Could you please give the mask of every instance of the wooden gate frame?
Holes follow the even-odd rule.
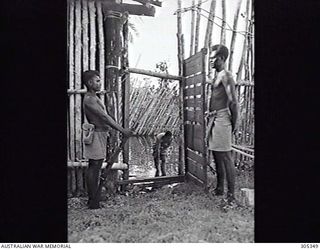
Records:
[[[202,50],[183,61],[183,70],[184,74],[183,81],[183,114],[184,136],[185,146],[184,144],[185,156],[185,167],[186,171],[185,176],[187,181],[191,181],[207,190],[208,187],[207,182],[207,150],[205,138],[206,126],[204,117],[204,113],[206,109],[205,96],[206,72],[206,61],[207,49],[203,48]]]

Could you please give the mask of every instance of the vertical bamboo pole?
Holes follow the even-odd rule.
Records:
[[[225,0],[222,0],[222,26],[221,30],[220,43],[224,45],[226,44],[226,29],[225,31],[226,23],[226,4]]]
[[[198,51],[199,45],[199,35],[200,31],[201,9],[200,9],[202,4],[202,0],[198,0],[197,11],[196,27],[195,34],[195,53],[199,52]]]
[[[207,27],[205,37],[205,48],[210,48],[211,46],[212,37],[213,25],[215,13],[216,5],[216,0],[212,0],[211,2],[209,16],[207,24]]]
[[[88,6],[88,0],[82,0],[82,59],[83,71],[85,71],[89,69],[89,48],[88,41],[89,43],[88,30],[89,21]],[[87,122],[87,118],[86,118],[83,113],[84,121]],[[84,86],[81,87],[84,88]]]
[[[122,18],[122,14],[119,12],[108,10],[104,8],[104,17],[105,15],[104,24],[105,43],[106,59],[105,61],[106,65],[105,69],[106,89],[108,94],[106,96],[106,101],[108,112],[111,117],[117,121],[117,110],[119,82],[119,63],[121,52],[121,40]],[[110,137],[108,155],[114,150],[116,145],[118,141],[118,136],[117,131],[111,129],[110,133]]]
[[[195,0],[192,0],[192,11],[191,16],[192,14],[191,21],[191,31],[190,48],[190,55],[191,57],[194,53],[194,40],[195,24]]]
[[[73,72],[74,68],[74,39],[73,34],[74,36],[74,3],[72,0],[68,0],[68,51],[69,73],[69,88],[73,88],[74,78]],[[74,141],[72,145],[71,140],[72,142],[74,137],[73,128],[73,127],[69,124],[74,123],[73,116],[73,103],[74,99],[73,95],[69,95],[69,109],[67,113],[68,117],[67,120],[68,124],[67,128],[68,138],[68,161],[70,160],[74,161]],[[72,195],[72,184],[71,173],[68,169],[67,171],[68,173],[67,177],[68,189],[68,197]]]
[[[69,0],[70,11],[69,16],[69,87],[70,89],[74,89],[74,38],[74,2],[73,0]],[[74,122],[75,122],[74,117],[74,95],[70,95],[69,98],[69,133],[70,139],[69,143],[70,153],[70,157],[71,161],[75,161],[75,140],[74,142],[75,137]]]
[[[237,81],[241,79],[243,66],[245,62],[244,63],[245,57],[245,56],[247,48],[247,34],[246,34],[244,39],[243,46],[242,54],[239,67],[238,70],[237,77]],[[247,0],[246,7],[246,12],[245,31],[248,31],[248,18],[249,12],[250,0]]]
[[[102,88],[104,91],[105,87],[105,56],[104,39],[103,20],[102,6],[101,1],[97,1],[96,4],[97,11],[98,27],[98,37],[99,57],[99,67],[100,77],[102,85]],[[101,94],[100,99],[101,97],[102,102],[105,103],[105,98],[104,94]]]
[[[234,16],[233,29],[231,41],[230,48],[229,65],[229,69],[232,73],[232,68],[233,58],[235,43],[237,34],[236,30],[237,30],[239,14],[240,12],[241,4],[242,0],[238,0],[238,5],[237,3],[236,11]]]
[[[88,0],[82,0],[82,59],[83,71],[85,71],[89,69],[89,47],[88,42],[89,44],[88,29],[89,22],[88,5]]]
[[[256,43],[252,42],[251,45],[250,49],[251,55],[251,70],[252,78],[251,78],[253,81],[254,77],[254,57],[255,59],[254,54],[254,44]],[[250,31],[253,37],[254,37],[254,4],[254,0],[252,0],[251,11],[251,23],[252,21],[251,29]]]
[[[179,146],[179,161],[180,163],[178,173],[179,175],[183,174],[185,166],[185,147],[184,136],[183,115],[184,108],[183,99],[184,85],[183,80],[180,80],[179,83],[179,115],[181,123],[180,126],[180,142],[181,142]],[[178,54],[179,72],[179,76],[184,75],[183,62],[183,54],[182,33],[182,26],[181,13],[179,10],[177,17],[177,24],[178,50]],[[181,10],[181,0],[178,0],[178,9]]]
[[[76,0],[75,5],[75,89],[81,89],[81,51],[82,47],[81,40],[81,25],[81,2]],[[81,125],[82,121],[81,120],[81,95],[76,93],[75,98],[75,124],[76,146],[75,144],[76,150],[76,160],[82,159],[82,140],[81,135],[82,137]],[[80,195],[82,191],[82,172],[79,168],[79,171],[76,171],[77,185],[77,194],[75,195]]]
[[[88,1],[89,12],[90,26],[90,61],[89,66],[91,70],[95,70],[96,68],[96,15],[95,2],[93,1]]]
[[[123,105],[122,108],[123,120],[123,124],[122,124],[124,128],[129,128],[129,124],[130,94],[130,74],[127,73],[121,76],[122,84],[122,101]],[[126,20],[123,26],[122,33],[124,49],[125,53],[122,56],[122,68],[128,68],[129,66],[128,52],[129,40],[128,16],[126,16]],[[129,165],[129,142],[123,146],[123,162]],[[127,171],[126,169],[123,176],[125,180],[129,179],[129,167]]]
[[[251,81],[251,71],[249,63],[250,63],[250,54],[251,42],[252,40],[251,35],[247,34],[247,47],[246,54],[245,56],[246,60],[244,60],[245,72],[245,79],[249,81]],[[252,14],[250,14],[250,21],[249,18],[249,10],[250,6],[249,5],[248,12],[248,28],[247,30],[250,34],[251,26],[252,26],[251,17]]]

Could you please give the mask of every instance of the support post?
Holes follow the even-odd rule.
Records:
[[[116,122],[118,122],[117,115],[118,106],[119,72],[119,63],[121,52],[121,37],[120,33],[121,27],[121,21],[122,13],[110,10],[104,8],[105,20],[104,26],[105,34],[105,43],[106,59],[105,74],[106,92],[107,90],[105,103],[109,114]],[[113,152],[116,146],[118,139],[118,133],[113,128],[110,132],[110,136],[107,151],[107,157]],[[108,181],[114,182],[117,180],[109,180]]]

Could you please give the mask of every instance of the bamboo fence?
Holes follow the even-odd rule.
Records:
[[[83,155],[82,132],[81,128],[82,124],[85,120],[82,107],[83,94],[86,93],[86,89],[81,80],[82,72],[89,69],[94,70],[98,70],[100,74],[102,89],[99,93],[101,100],[106,104],[105,96],[107,93],[106,89],[105,68],[106,61],[105,54],[105,42],[104,26],[105,22],[103,14],[102,4],[100,1],[80,0],[68,0],[68,48],[69,70],[69,81],[67,93],[69,97],[68,114],[68,128],[67,132],[68,144],[68,160],[71,164],[68,168],[68,195],[73,196],[79,196],[85,194],[85,169],[76,166],[86,161]]]
[[[102,89],[99,96],[109,108],[108,102],[113,104],[115,117],[120,123],[122,120],[122,85],[119,84],[119,96],[114,96],[106,86],[105,68],[107,63],[105,56],[107,49],[105,43],[105,29],[104,25],[107,21],[103,15],[101,2],[86,0],[68,0],[68,28],[69,88],[67,92],[69,97],[68,113],[68,160],[73,167],[84,162],[81,125],[85,120],[82,108],[82,96],[86,91],[81,79],[81,73],[87,69],[99,69],[101,77]],[[131,84],[129,106],[129,127],[133,128],[137,133],[145,135],[153,135],[168,130],[172,131],[175,136],[181,137],[182,130],[181,91],[171,87],[154,88],[137,86],[132,80]],[[253,82],[254,44],[252,40],[254,11],[250,6],[251,0],[246,0],[246,31],[242,51],[241,61],[238,66],[236,91],[240,106],[240,121],[238,131],[233,140],[236,164],[253,161],[254,149],[254,86]],[[225,44],[226,23],[225,10],[222,14],[222,24],[220,31],[214,29],[214,20],[216,16],[216,4],[222,3],[222,10],[228,9],[228,1],[222,0],[212,0],[210,8],[207,30],[204,46],[210,47],[214,30],[221,36],[221,42]],[[192,9],[190,55],[197,52],[202,46],[199,40],[202,0],[194,1]],[[68,167],[68,195],[81,195],[85,192],[84,168]],[[183,22],[181,12],[178,12],[178,44],[179,76],[183,75],[182,62],[184,58],[184,39],[181,26]],[[232,37],[230,47],[229,69],[233,68],[233,52],[239,32],[236,32],[238,19],[240,12],[241,0],[239,1],[234,17]],[[178,9],[181,9],[182,0],[178,0]],[[181,83],[181,79],[171,79]],[[128,78],[122,78],[122,81],[128,81]],[[105,98],[106,94],[110,98]]]

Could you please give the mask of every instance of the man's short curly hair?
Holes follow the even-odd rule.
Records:
[[[224,58],[224,61],[228,58],[229,52],[228,48],[225,46],[221,44],[217,44],[213,46],[212,46],[210,50],[210,53],[214,51],[216,51],[215,56],[214,54],[214,58],[218,57],[219,56]]]
[[[88,70],[82,73],[82,81],[87,88],[88,86],[88,82],[95,76],[96,76],[100,77],[100,73],[98,71],[94,70]]]

